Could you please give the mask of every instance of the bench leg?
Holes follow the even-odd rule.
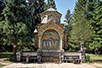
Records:
[[[79,64],[79,59],[78,62]]]
[[[73,59],[73,63],[75,64],[75,59]]]
[[[25,61],[23,60],[22,58],[23,62]]]

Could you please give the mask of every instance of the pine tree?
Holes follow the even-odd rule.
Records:
[[[4,19],[4,17],[2,13],[4,8],[5,8],[5,5],[3,0],[0,0],[0,51],[2,51],[4,47],[3,44],[3,32],[2,34],[3,28],[2,30],[3,26],[2,28],[3,24],[2,22]]]
[[[87,40],[91,37],[92,33],[91,29],[92,30],[89,20],[90,20],[90,15],[88,14],[91,10],[92,6],[91,8],[91,2],[88,0],[78,0],[77,4],[76,2],[76,7],[75,7],[73,16],[73,20],[72,20],[74,24],[73,25],[73,29],[72,27],[70,42],[72,43],[69,43],[72,47],[73,48],[77,50],[78,49],[79,49],[80,42],[84,43],[84,46],[86,44]]]
[[[92,17],[91,21],[90,21],[94,31],[92,38],[90,41],[90,46],[88,47],[92,50],[94,50],[94,51],[97,55],[99,48],[100,50],[102,47],[102,5],[100,1],[98,0],[96,0],[94,3],[93,9],[94,8],[93,12],[91,12],[89,13],[93,16]],[[102,50],[100,51],[101,53]]]
[[[29,3],[28,7],[30,12],[29,15],[30,22],[32,23],[32,29],[31,27],[32,33],[34,31],[35,27],[37,24],[41,23],[40,14],[41,13],[45,11],[46,9],[46,2],[45,4],[44,0],[28,0],[28,5]]]
[[[20,45],[31,45],[30,41],[31,43],[30,33],[31,35],[31,30],[30,29],[31,25],[28,18],[27,18],[29,13],[28,10],[26,2],[26,0],[8,0],[10,1],[7,0],[7,3],[5,9],[3,10],[3,14],[5,18],[5,21],[3,21],[3,30],[4,38],[3,36],[4,46],[5,44],[10,45],[17,45],[15,46]],[[16,54],[16,51],[15,52]]]
[[[65,20],[63,21],[67,23],[67,25],[65,25],[65,28],[68,32],[67,39],[68,45],[64,46],[64,47],[67,51],[70,47],[69,43],[71,42],[69,40],[71,35],[70,34],[72,29],[72,25],[71,18],[72,20],[72,15],[69,9],[68,8],[66,15],[65,16]]]
[[[5,8],[5,5],[3,1],[1,0],[0,3],[0,21],[4,20],[4,17],[2,13],[4,8]]]
[[[4,19],[4,15],[2,14],[3,10],[5,7],[4,1],[1,0],[0,3],[0,40],[3,34],[2,33],[2,27],[3,23],[2,22]]]

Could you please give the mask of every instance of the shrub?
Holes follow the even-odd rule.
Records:
[[[20,50],[23,51],[30,51],[32,50],[27,47],[24,47]]]
[[[88,55],[86,56],[85,57],[85,62],[89,62],[92,63],[92,60],[90,60],[90,56]]]
[[[15,62],[16,62],[16,55],[13,54],[13,56],[12,54],[10,58],[9,56],[9,60]]]

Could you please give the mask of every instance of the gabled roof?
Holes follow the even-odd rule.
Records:
[[[39,31],[45,27],[49,26],[50,23],[54,24],[54,25],[59,27],[62,31],[64,31],[66,30],[59,25],[54,22],[52,21],[54,20],[50,20],[49,22],[41,26],[38,30]]]

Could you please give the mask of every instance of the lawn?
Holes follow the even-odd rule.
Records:
[[[100,54],[95,55],[97,54],[90,54],[86,53],[86,55],[89,55],[91,60],[94,62],[101,62],[102,64],[102,55]]]
[[[9,61],[9,57],[14,53],[12,52],[0,52],[0,68],[4,66],[8,65],[12,63],[13,62]]]
[[[14,52],[0,52],[0,58],[9,58],[13,53]]]
[[[0,68],[1,68],[6,65],[0,64]]]

